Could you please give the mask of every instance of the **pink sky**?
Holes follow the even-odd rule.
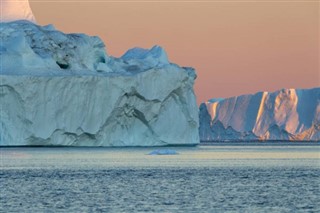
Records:
[[[319,39],[319,1],[304,1],[296,2],[290,1],[195,1],[191,2],[181,1],[159,1],[155,2],[141,1],[73,1],[43,1],[30,0],[32,8],[38,23],[42,25],[53,23],[57,29],[67,32],[80,32],[101,37],[106,43],[108,55],[120,56],[128,49],[136,46],[149,48],[156,44],[165,47],[171,61],[182,66],[191,66],[196,69],[198,76],[195,87],[198,103],[202,102],[214,97],[226,97],[261,91],[272,91],[283,88],[308,88],[320,86],[319,53],[320,48]]]

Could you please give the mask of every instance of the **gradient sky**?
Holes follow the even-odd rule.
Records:
[[[105,41],[109,55],[120,56],[128,49],[136,46],[149,48],[156,44],[165,47],[171,61],[182,66],[191,66],[196,69],[198,76],[195,87],[198,103],[202,102],[214,97],[227,97],[260,91],[272,91],[283,88],[308,88],[320,86],[319,37],[319,12],[320,8],[319,1],[184,1],[114,1],[102,0],[98,1],[30,0],[31,7],[37,20],[38,24],[45,25],[51,23],[64,32],[80,32],[92,35],[97,35]]]

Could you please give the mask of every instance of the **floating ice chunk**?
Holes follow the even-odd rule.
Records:
[[[168,149],[161,149],[159,150],[155,150],[149,153],[149,155],[175,155],[180,154],[174,150]]]

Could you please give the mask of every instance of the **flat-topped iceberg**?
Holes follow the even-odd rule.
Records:
[[[200,139],[203,141],[218,141],[261,140],[266,140],[319,141],[320,139],[320,88],[315,88],[311,89],[284,89],[272,93],[264,92],[260,92],[255,94],[245,95],[223,99],[212,99],[205,103],[201,104],[200,109]]]
[[[193,68],[184,68],[169,62],[166,54],[163,48],[156,46],[149,50],[137,49],[129,50],[122,58],[116,58],[107,55],[102,41],[97,37],[92,37],[82,34],[65,34],[56,30],[51,26],[42,27],[27,21],[15,21],[17,22],[0,23],[0,35],[2,42],[0,47],[1,61],[0,90],[0,145],[4,146],[27,145],[59,145],[82,146],[157,146],[177,144],[195,144],[199,143],[198,124],[198,108],[193,90],[193,86],[196,75]]]

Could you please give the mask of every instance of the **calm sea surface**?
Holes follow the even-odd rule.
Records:
[[[229,144],[202,145],[195,147],[141,148],[0,148],[0,212],[176,212],[304,212],[320,212],[320,144],[300,144],[296,145],[288,144]],[[180,153],[177,155],[147,155],[156,149],[170,149]]]

